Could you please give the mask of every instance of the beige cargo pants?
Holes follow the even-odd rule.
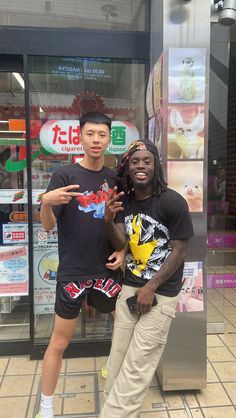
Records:
[[[116,312],[112,344],[108,365],[108,376],[105,384],[104,393],[104,399],[99,418],[138,418],[141,405],[151,382],[166,343],[168,333],[172,319],[175,315],[175,311],[178,300],[178,296],[174,297],[169,297],[157,295],[158,305],[152,308],[150,312],[142,315],[134,314],[130,313],[126,303],[127,298],[134,295],[137,289],[133,287],[123,285],[122,289],[116,304]]]

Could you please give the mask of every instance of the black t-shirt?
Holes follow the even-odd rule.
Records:
[[[170,240],[178,240],[190,238],[193,234],[193,230],[192,223],[187,204],[184,198],[172,189],[168,189],[159,195],[154,196],[144,200],[136,200],[133,196],[124,198],[124,212],[119,213],[116,219],[116,223],[124,222],[126,232],[129,242],[129,249],[126,258],[126,268],[124,284],[136,287],[141,287],[156,274],[165,260],[171,252]],[[166,296],[176,296],[181,291],[184,262],[170,278],[156,289],[156,293]]]
[[[49,185],[47,191],[73,184],[81,186],[73,191],[81,193],[81,196],[74,198],[67,204],[52,207],[57,220],[58,237],[59,265],[57,275],[57,281],[77,281],[100,278],[105,276],[116,277],[120,274],[120,269],[114,272],[105,267],[108,258],[113,252],[106,235],[104,220],[105,201],[106,201],[112,188],[120,183],[115,172],[105,166],[99,171],[95,171],[87,169],[77,164],[71,164],[59,168],[53,174]]]

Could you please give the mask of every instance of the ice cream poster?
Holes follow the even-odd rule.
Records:
[[[180,293],[180,297],[179,301],[177,305],[176,312],[191,312],[202,311],[204,310],[203,293],[203,279],[202,266],[202,262],[185,262],[183,276],[183,283],[182,288]]]
[[[205,58],[206,52],[205,48],[169,48],[168,77],[168,99],[169,103],[205,103]]]
[[[28,257],[27,246],[5,246],[1,247],[0,256],[0,296],[19,296],[28,295]]]
[[[203,212],[203,161],[190,161],[192,162],[184,161],[168,161],[168,187],[175,190],[183,196],[187,202],[189,207],[190,212]]]
[[[167,144],[168,159],[204,159],[204,106],[192,105],[182,105],[180,106],[169,106],[168,111],[168,146]]]

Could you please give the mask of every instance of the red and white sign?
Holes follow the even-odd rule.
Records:
[[[51,153],[66,154],[77,154],[79,155],[84,153],[80,140],[80,125],[78,120],[48,120],[41,128],[39,136],[42,147]],[[116,154],[122,154],[127,151],[129,145],[134,141],[140,139],[139,133],[136,127],[128,121],[112,121],[111,138],[111,142],[107,149],[107,153]]]

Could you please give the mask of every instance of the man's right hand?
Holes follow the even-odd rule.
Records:
[[[115,186],[112,191],[108,199],[105,204],[105,210],[104,219],[105,223],[112,223],[117,213],[124,210],[123,206],[122,205],[122,200],[121,200],[124,195],[124,193],[123,191],[117,194],[116,195],[117,187],[118,186]]]
[[[67,186],[55,189],[44,194],[43,193],[42,200],[42,204],[48,206],[54,206],[63,204],[67,204],[71,201],[73,197],[79,196],[82,193],[74,192],[70,191],[76,189],[77,189],[81,186],[77,185],[69,185]]]

